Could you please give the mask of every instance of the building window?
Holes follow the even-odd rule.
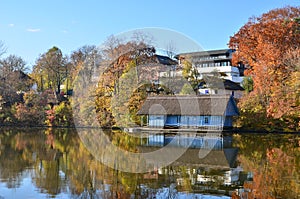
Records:
[[[221,66],[230,66],[230,62],[228,61],[223,61],[225,62],[221,62]]]
[[[208,117],[205,117],[204,119],[204,123],[207,124],[208,124]]]

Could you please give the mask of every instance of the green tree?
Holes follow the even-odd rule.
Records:
[[[253,81],[251,77],[249,76],[247,77],[246,77],[243,79],[242,86],[245,90],[246,93],[248,93],[252,91],[253,91]]]
[[[183,86],[181,91],[180,92],[181,95],[190,95],[195,94],[195,92],[193,88],[191,87],[190,83],[185,83]]]
[[[127,67],[120,78],[119,83],[118,81],[119,87],[119,92],[115,94],[112,98],[111,104],[112,106],[112,114],[115,119],[117,127],[118,126],[126,126],[132,124],[132,119],[131,115],[129,111],[129,103],[128,103],[132,93],[133,93],[136,88],[134,87],[139,84],[138,83],[137,77],[136,70],[132,70],[136,67],[135,61],[131,61],[133,62],[128,63]]]
[[[68,102],[63,102],[58,105],[54,107],[55,113],[55,125],[58,126],[64,126],[68,127],[73,126],[72,108]]]

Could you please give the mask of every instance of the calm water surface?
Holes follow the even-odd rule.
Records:
[[[245,198],[300,198],[300,135],[283,135],[273,134],[263,135],[253,134],[212,136],[211,138],[198,135],[193,141],[190,148],[176,161],[164,168],[156,168],[151,172],[139,174],[121,172],[108,167],[97,161],[84,145],[75,130],[65,129],[48,130],[42,129],[1,129],[0,134],[0,199],[21,198],[130,198],[203,198],[224,199],[231,198],[231,194],[234,192]],[[152,150],[162,147],[173,139],[173,135],[152,134],[143,138],[133,137],[121,131],[107,131],[106,134],[113,143],[127,151]],[[188,135],[183,135],[181,140],[175,148],[184,146],[189,139]],[[205,157],[199,159],[199,150],[207,150],[211,150]]]

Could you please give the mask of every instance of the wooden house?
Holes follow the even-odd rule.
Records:
[[[158,96],[148,97],[138,112],[139,115],[145,115],[147,118],[147,127],[174,128],[200,128],[202,127],[216,129],[214,128],[232,127],[233,116],[237,116],[239,113],[235,101],[231,95],[201,95],[197,96]]]

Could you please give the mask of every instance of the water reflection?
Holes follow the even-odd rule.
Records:
[[[199,134],[191,141],[188,135],[183,135],[178,144],[172,146],[176,150],[187,143],[192,143],[190,148],[178,159],[171,164],[163,168],[155,167],[155,159],[153,159],[153,168],[147,172],[139,174],[122,172],[107,167],[96,160],[86,148],[79,138],[77,133],[69,129],[50,130],[38,129],[30,129],[26,130],[2,130],[0,134],[0,198],[133,198],[229,198],[233,191],[249,198],[299,198],[300,192],[299,178],[300,150],[299,146],[300,142],[299,136],[295,135],[235,135],[231,136],[219,135],[206,136]],[[112,143],[128,151],[147,152],[155,150],[170,143],[174,135],[160,134],[149,134],[145,137],[132,136],[120,131],[106,132]],[[206,156],[202,156],[200,151],[205,152]]]
[[[232,136],[225,136],[218,134],[202,134],[198,133],[196,137],[190,138],[189,134],[184,133],[183,132],[175,146],[173,142],[174,152],[179,147],[185,146],[187,143],[192,142],[190,146],[182,156],[165,168],[159,169],[156,175],[152,176],[152,178],[161,176],[167,174],[173,176],[174,182],[180,191],[189,191],[230,195],[234,191],[247,180],[250,180],[251,173],[245,173],[237,162],[238,148],[232,146],[233,139]],[[173,136],[169,134],[150,134],[144,146],[139,147],[142,152],[149,152],[170,143],[173,138]],[[206,155],[201,157],[201,153]]]

